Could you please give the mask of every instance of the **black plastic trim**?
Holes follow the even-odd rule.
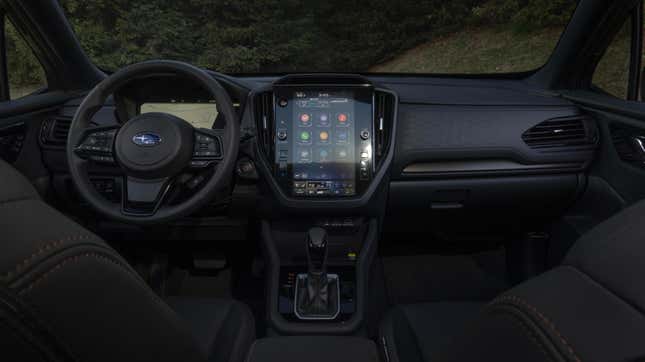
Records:
[[[421,162],[410,164],[403,169],[402,176],[423,177],[456,177],[454,176],[466,177],[470,176],[477,177],[484,175],[489,176],[501,176],[531,174],[549,174],[561,172],[578,172],[584,170],[585,163],[540,164],[526,165],[511,160],[497,159],[486,160],[443,161],[437,162]]]

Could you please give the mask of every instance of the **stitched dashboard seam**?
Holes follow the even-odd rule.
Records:
[[[573,349],[572,347],[564,337],[558,330],[554,323],[552,322],[545,316],[535,307],[520,297],[506,295],[508,296],[502,296],[494,300],[491,305],[501,304],[506,302],[527,309],[543,323],[558,337],[560,341],[565,347],[572,358],[577,362],[581,362],[580,358]]]

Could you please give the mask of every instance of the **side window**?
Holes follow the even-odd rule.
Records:
[[[9,99],[13,100],[21,98],[47,86],[45,73],[42,66],[25,40],[18,32],[9,19],[5,18],[4,23],[5,54],[8,86],[9,88]]]
[[[630,78],[630,74],[632,54],[632,34],[633,18],[629,18],[625,23],[609,45],[597,66],[592,79],[593,85],[614,96],[621,99],[629,99]]]

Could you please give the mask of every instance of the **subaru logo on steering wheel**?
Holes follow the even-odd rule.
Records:
[[[146,147],[150,147],[155,146],[161,143],[162,139],[159,135],[153,133],[147,132],[139,133],[135,135],[132,139],[133,143],[139,146]]]

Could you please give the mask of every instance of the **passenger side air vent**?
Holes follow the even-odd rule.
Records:
[[[377,166],[379,163],[387,153],[390,142],[394,117],[394,110],[395,100],[393,95],[384,92],[376,91],[375,93],[374,108],[374,144],[375,148],[374,153]]]
[[[273,154],[274,132],[274,120],[273,97],[273,92],[265,92],[256,96],[255,101],[255,108],[258,133],[258,140],[265,154],[271,159]]]
[[[53,145],[60,146],[65,145],[70,127],[71,123],[71,118],[55,117],[57,118],[48,119],[44,121],[41,128],[40,137],[42,144],[47,145]]]
[[[582,116],[578,117],[557,118],[545,121],[531,128],[522,135],[523,141],[530,147],[536,149],[568,148],[585,149],[593,148],[597,142],[597,130],[595,125],[591,119],[587,117]]]

